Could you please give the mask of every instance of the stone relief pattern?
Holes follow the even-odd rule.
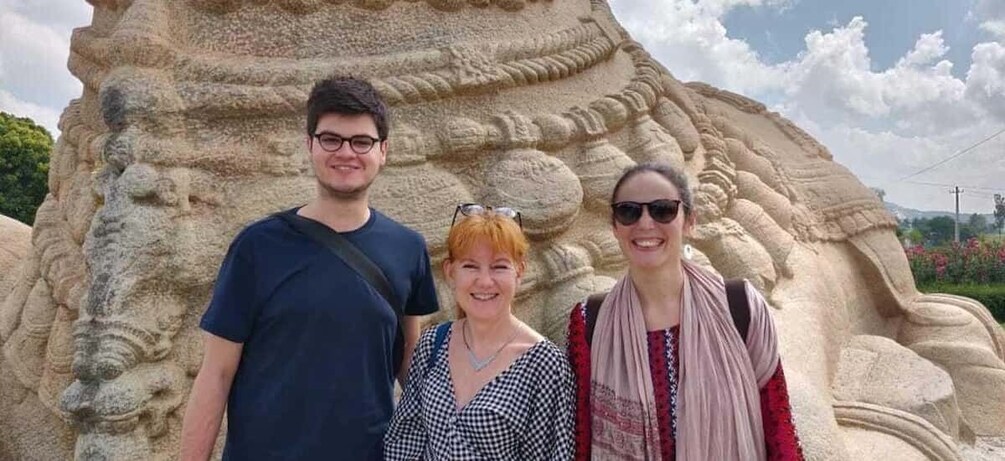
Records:
[[[507,11],[518,11],[526,7],[527,3],[537,3],[539,0],[263,0],[190,0],[189,4],[195,8],[219,14],[231,13],[248,6],[269,6],[274,5],[286,12],[299,15],[313,13],[324,8],[334,5],[350,5],[354,7],[375,10],[384,10],[396,3],[414,3],[425,2],[431,7],[439,10],[451,12],[467,7],[482,8],[494,6]],[[552,0],[541,0],[550,2]]]
[[[467,200],[512,204],[523,211],[525,228],[533,243],[532,259],[517,298],[519,314],[550,337],[560,340],[569,307],[587,295],[610,287],[625,261],[609,232],[579,232],[581,226],[605,227],[608,195],[621,169],[638,161],[660,160],[683,166],[695,180],[699,224],[692,238],[700,259],[729,277],[746,276],[771,299],[775,286],[801,275],[790,259],[812,246],[851,241],[888,279],[904,271],[886,254],[892,219],[847,170],[831,162],[830,154],[806,133],[754,101],[701,84],[682,85],[624,33],[603,1],[591,0],[593,15],[577,27],[517,42],[463,45],[341,62],[210,57],[182,48],[167,27],[171,14],[161,1],[92,1],[103,20],[74,33],[70,69],[85,83],[85,95],[66,110],[55,156],[50,197],[39,213],[29,268],[6,301],[0,323],[6,361],[19,381],[53,412],[74,425],[77,459],[169,459],[176,448],[181,407],[198,363],[197,319],[208,298],[216,267],[230,238],[249,220],[310,197],[310,173],[289,123],[302,109],[311,81],[333,68],[359,66],[402,113],[432,101],[518,89],[539,82],[563,83],[623,54],[634,69],[621,90],[572,107],[540,107],[526,114],[511,110],[433,120],[413,116],[399,121],[391,140],[396,149],[373,192],[375,205],[426,235],[434,259],[441,260],[450,218],[443,205]],[[961,401],[957,413],[981,434],[1002,434],[1005,424],[980,406],[988,388],[1003,388],[1002,336],[989,328],[987,310],[974,302],[935,296],[919,297],[912,287],[895,295],[907,320],[897,339],[928,360],[947,367]],[[837,423],[890,434],[929,455],[953,451],[957,435],[926,427],[924,419],[903,409],[849,402],[834,410]],[[282,120],[278,132],[238,139],[241,150],[263,155],[237,155],[226,121]],[[740,126],[731,110],[769,119],[785,138],[766,140]],[[285,11],[304,15],[337,2],[274,1]],[[220,13],[234,12],[249,2],[221,0],[188,4]],[[525,2],[428,1],[435,8],[449,10],[465,6],[514,5]],[[975,335],[967,345],[925,339],[954,337],[962,332]],[[352,5],[384,9],[393,2],[359,1]],[[820,191],[843,190],[837,202]],[[972,351],[986,351],[975,368]],[[256,199],[249,204],[241,193],[254,191]],[[795,145],[796,157],[777,142]]]

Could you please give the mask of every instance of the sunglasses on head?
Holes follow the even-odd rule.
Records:
[[[497,207],[485,206],[480,204],[470,203],[457,205],[452,219],[451,228],[456,222],[458,212],[466,217],[485,214],[491,212],[515,220],[522,230],[522,218],[520,212],[510,207]]]
[[[682,200],[660,199],[645,203],[629,201],[619,202],[612,204],[613,217],[616,222],[626,226],[635,224],[641,219],[643,212],[643,208],[647,209],[650,216],[656,222],[665,224],[673,221],[676,217],[682,205]]]

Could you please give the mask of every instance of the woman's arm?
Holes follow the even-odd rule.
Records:
[[[762,416],[768,460],[774,460],[787,461],[804,459],[797,432],[793,420],[784,374],[780,361],[774,374],[760,390],[760,397]]]
[[[567,341],[567,353],[573,375],[574,391],[574,415],[575,459],[579,461],[589,461],[591,457],[590,445],[591,441],[590,386],[590,348],[586,338],[586,325],[583,304],[579,303],[573,308],[570,314]]]

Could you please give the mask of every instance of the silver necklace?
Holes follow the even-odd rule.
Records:
[[[512,334],[495,352],[485,359],[479,359],[476,357],[469,344],[467,336],[468,322],[465,320],[462,330],[462,336],[464,344],[466,348],[469,363],[477,373],[489,365],[499,354],[504,348],[514,340],[519,332],[519,329]]]

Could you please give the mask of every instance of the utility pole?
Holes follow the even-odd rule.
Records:
[[[955,191],[953,192],[955,196],[955,209],[954,232],[954,242],[959,243],[960,240],[959,235],[959,197],[961,193],[963,193],[959,186],[955,186]]]

